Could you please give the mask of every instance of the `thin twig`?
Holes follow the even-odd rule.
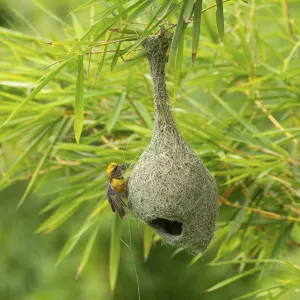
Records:
[[[41,170],[38,174],[38,175],[42,175],[48,172],[49,171],[51,171],[63,168],[63,165],[57,165],[53,166],[47,169]],[[32,174],[28,174],[30,175],[21,176],[23,177],[19,178],[19,180],[26,180],[32,177],[34,175]]]
[[[204,9],[203,9],[201,13],[203,13],[207,11],[212,8],[216,7],[217,4],[216,3],[214,4],[209,6]],[[223,0],[223,4],[227,3],[228,2],[233,0]],[[240,0],[240,1],[245,3],[248,4],[248,1],[244,0]],[[189,21],[193,21],[194,20],[194,16],[192,16]]]
[[[256,100],[255,103],[261,110],[262,112],[266,114],[269,119],[273,124],[276,128],[284,132],[284,133],[287,137],[291,137],[293,135],[289,132],[284,130],[284,127],[277,121],[273,115],[269,113],[267,109],[263,106],[263,104],[262,100]],[[297,144],[298,141],[294,137],[293,142],[295,144]],[[258,98],[261,98],[259,92],[257,91]]]
[[[300,218],[297,218],[289,216],[285,216],[275,213],[267,211],[257,208],[253,208],[245,206],[240,205],[235,203],[233,203],[224,198],[225,197],[220,196],[219,203],[229,206],[242,209],[260,214],[266,218],[278,220],[286,220],[296,222],[300,222]]]
[[[290,12],[287,0],[283,0],[283,7],[285,15],[289,33],[292,39],[294,39],[293,29],[290,17]]]
[[[105,137],[106,136],[101,136],[101,140],[109,147],[116,151],[119,151],[120,149],[112,143],[110,143],[112,142]]]
[[[104,53],[104,50],[100,50],[102,51],[98,51],[86,52],[86,54],[91,54]],[[106,52],[114,53],[117,51],[115,50],[106,50]],[[120,48],[119,52],[127,52],[128,50],[123,49],[122,51]],[[142,49],[132,49],[134,50],[130,50],[133,51],[138,51]]]
[[[276,176],[272,175],[269,176],[275,180],[280,183],[292,192],[298,197],[300,197],[300,190],[298,190],[294,189],[290,183]]]

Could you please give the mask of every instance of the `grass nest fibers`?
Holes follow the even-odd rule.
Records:
[[[159,34],[148,38],[143,42],[143,46],[146,50],[151,70],[154,88],[155,119],[153,136],[149,145],[141,156],[130,177],[128,183],[129,187],[128,204],[133,215],[139,220],[151,226],[161,237],[163,241],[174,246],[180,246],[193,253],[203,252],[207,247],[213,237],[218,210],[218,193],[215,181],[201,160],[184,140],[177,127],[171,111],[165,81],[165,70],[166,56],[172,36],[169,30],[162,28]]]

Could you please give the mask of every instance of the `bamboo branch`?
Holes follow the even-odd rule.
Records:
[[[209,6],[202,10],[201,13],[203,13],[215,7],[216,7],[217,4],[216,3],[214,4]],[[227,3],[228,2],[233,0],[223,0],[223,4]],[[246,0],[240,0],[240,1],[245,3],[248,4],[248,1]],[[193,21],[194,20],[194,16],[192,16],[189,21]]]
[[[266,218],[270,219],[281,220],[286,220],[296,222],[300,222],[300,218],[297,218],[289,216],[285,216],[275,213],[260,209],[261,208],[253,208],[245,206],[240,205],[235,203],[233,203],[224,198],[225,197],[220,196],[219,203],[221,204],[225,204],[225,205],[237,208],[242,209],[249,211],[254,212],[263,216]]]

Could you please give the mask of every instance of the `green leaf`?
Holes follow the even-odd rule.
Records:
[[[184,248],[182,247],[177,248],[172,254],[171,257],[172,259],[178,254],[183,251],[184,251]]]
[[[59,208],[57,209],[55,213],[40,226],[36,231],[36,233],[39,233],[45,231],[47,233],[51,232],[56,229],[70,218],[80,206],[82,202],[77,201],[73,201],[73,202],[63,205]]]
[[[40,33],[32,23],[21,13],[15,9],[10,7],[11,8],[7,7],[18,17],[18,19],[22,20],[23,23],[30,28],[35,35],[40,37],[41,35]]]
[[[170,66],[172,67],[174,64],[175,59],[178,47],[183,35],[185,29],[187,24],[184,22],[183,17],[183,16],[187,3],[186,1],[183,1],[181,8],[180,14],[179,15],[178,20],[175,31],[170,48],[169,63]]]
[[[171,5],[173,1],[174,0],[167,0],[169,1],[165,1],[160,7],[159,11],[158,11],[156,16],[157,20],[162,20],[164,17],[168,12]],[[154,22],[153,20],[152,24]]]
[[[6,120],[0,127],[0,129],[12,119],[21,109],[39,93],[49,82],[53,80],[56,75],[74,58],[70,57],[49,73],[35,89],[20,103],[17,106],[12,112]]]
[[[279,289],[285,288],[283,284],[279,284],[277,285],[276,285],[269,287],[256,290],[243,295],[232,299],[233,300],[239,300],[248,298],[253,299],[254,299],[253,296],[255,296],[263,292],[272,291],[270,290]],[[257,298],[256,296],[255,298]]]
[[[87,244],[82,257],[80,261],[79,267],[76,276],[76,278],[78,278],[86,265],[87,262],[89,257],[98,233],[100,226],[100,222],[99,222],[97,227],[96,227]]]
[[[144,261],[147,261],[148,258],[151,250],[153,239],[153,232],[152,228],[146,225],[144,231],[143,247],[144,253]]]
[[[74,109],[75,107],[74,118],[74,130],[76,142],[79,143],[84,121],[84,74],[83,59],[83,55],[79,55],[78,58],[78,67],[77,76],[76,87],[75,102]]]
[[[135,109],[137,113],[148,128],[152,129],[153,127],[153,121],[151,116],[146,107],[139,101],[134,101],[129,98],[130,103],[132,104]]]
[[[107,201],[103,201],[105,202],[100,203],[94,211],[86,220],[84,223],[75,234],[71,236],[65,244],[59,255],[56,265],[60,264],[71,252],[77,244],[83,235],[92,227],[99,222],[103,215],[104,214],[100,215],[99,214],[107,205]],[[95,219],[94,216],[98,216]]]
[[[80,239],[86,231],[88,231],[95,223],[99,222],[99,219],[89,220],[90,219],[86,220],[82,227],[80,227],[79,231],[75,234],[71,236],[65,244],[58,257],[56,265],[60,264],[72,251],[79,241]]]
[[[67,18],[70,14],[74,14],[74,12],[75,12],[82,9],[87,7],[93,4],[93,3],[99,1],[97,0],[90,0],[85,3],[79,6],[70,12],[67,16]]]
[[[177,52],[176,62],[174,71],[175,81],[174,86],[174,90],[175,92],[177,88],[180,80],[180,78],[182,67],[183,59],[184,41],[184,34],[183,34],[180,41]]]
[[[216,16],[217,26],[219,34],[221,41],[223,40],[224,32],[224,22],[223,5],[223,0],[216,0],[217,9],[216,12]]]
[[[115,72],[118,72],[126,70],[132,67],[133,66],[138,64],[142,62],[143,60],[143,58],[139,58],[141,59],[138,59],[122,63],[123,64],[118,64],[116,67]]]
[[[217,95],[213,92],[212,91],[212,96],[220,103],[225,110],[229,113],[239,122],[250,132],[254,134],[259,134],[260,130],[255,126],[242,117],[242,116],[222,99]],[[257,136],[258,140],[260,140],[265,147],[270,148],[275,148],[276,150],[280,150],[280,152],[286,154],[284,155],[288,155],[288,154],[285,150],[278,147],[274,147],[277,146],[268,138],[264,136]]]
[[[117,64],[118,59],[120,54],[120,50],[121,44],[123,42],[120,41],[117,46],[117,48],[112,60],[111,65],[111,70],[112,72],[115,68]],[[126,27],[127,27],[127,24],[124,28],[124,30],[122,32],[121,39],[119,40],[122,40],[124,36]]]
[[[201,253],[199,253],[190,261],[189,266],[191,266],[196,263],[199,259],[203,257],[203,253],[199,252]]]
[[[119,266],[120,259],[121,243],[121,220],[117,213],[115,213],[114,216],[114,220],[112,228],[111,239],[110,249],[109,266],[109,280],[111,293],[113,293],[115,288],[117,277]]]
[[[58,128],[58,132],[52,137],[52,141],[50,143],[48,147],[38,164],[35,170],[27,187],[21,199],[18,204],[18,207],[20,207],[23,203],[30,192],[39,173],[43,165],[53,149],[53,147],[57,141],[65,125],[68,120],[66,119],[64,119]]]
[[[41,141],[51,129],[55,123],[49,126],[45,126],[47,127],[43,130],[41,132],[36,138],[34,138],[27,148],[24,151],[21,156],[19,156],[17,160],[15,162],[5,174],[1,180],[0,183],[1,184],[8,180],[11,175],[15,172],[20,163],[24,161],[24,160],[30,153]]]
[[[294,226],[294,223],[289,223],[291,224],[288,224],[282,233],[279,237],[273,249],[271,256],[271,258],[275,258],[275,259],[279,257],[283,247],[287,240]]]
[[[170,14],[180,5],[178,4],[171,9],[164,12],[164,14],[159,17],[159,14],[163,12],[166,7],[167,6],[171,6],[172,2],[172,0],[170,0],[169,3],[165,2],[160,8],[159,10],[148,23],[144,31],[140,36],[136,43],[130,46],[127,50],[128,50],[128,54],[139,46],[140,46],[143,41],[150,35],[152,34],[153,30],[155,30],[169,15]],[[152,27],[152,25],[157,19],[158,21]],[[0,27],[0,31],[1,33],[1,29]]]
[[[76,35],[78,39],[82,36],[84,32],[82,27],[75,15],[72,13],[71,12],[72,22],[73,20],[73,25]]]
[[[145,58],[147,54],[146,50],[144,49],[143,49],[139,51],[134,55],[127,58],[126,58],[125,62],[128,62],[133,61],[139,59],[139,62],[141,58]]]
[[[196,0],[195,4],[194,17],[193,29],[192,38],[192,63],[194,63],[197,55],[198,47],[200,39],[201,19],[202,13],[202,8],[203,0]]]
[[[106,57],[108,45],[107,43],[104,47],[104,51],[102,55],[101,61],[99,63],[97,70],[95,74],[95,85],[98,81],[98,79],[103,67]],[[107,42],[109,42],[110,41],[112,36],[112,32],[111,31],[106,41]]]
[[[147,10],[150,5],[153,4],[153,0],[147,0],[146,2],[142,4],[134,11],[127,17],[126,22],[129,23],[137,20],[137,18],[146,13]],[[144,2],[146,0],[144,0],[140,2]]]
[[[227,239],[230,239],[240,228],[245,220],[245,219],[247,216],[247,211],[243,209],[239,209],[238,212],[235,217],[232,223],[232,224],[231,228],[227,236]],[[242,199],[241,202],[242,202],[241,205],[247,207],[249,203],[249,200],[245,199]]]
[[[119,98],[116,104],[111,113],[111,116],[107,123],[107,130],[110,134],[111,132],[115,126],[116,123],[119,117],[123,106],[126,98],[127,93],[125,92],[123,92],[119,97]]]
[[[58,17],[50,11],[37,0],[32,0],[40,9],[50,17],[56,21],[60,23],[65,26],[69,26],[68,23],[65,22]]]
[[[194,4],[194,0],[185,0],[186,4],[185,9],[183,14],[183,18],[186,23],[189,23]]]
[[[250,275],[262,269],[262,267],[257,267],[259,268],[254,268],[240,274],[233,276],[218,283],[214,285],[205,291],[208,292],[214,291],[232,283],[240,279]]]

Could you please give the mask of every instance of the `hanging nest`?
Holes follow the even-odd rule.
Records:
[[[171,112],[165,81],[165,71],[166,55],[172,36],[169,30],[162,28],[159,34],[148,38],[143,42],[143,46],[146,50],[151,70],[154,87],[155,119],[153,136],[148,147],[142,154],[129,179],[128,186],[128,205],[133,215],[139,220],[151,226],[160,236],[163,241],[172,245],[182,247],[192,253],[204,252],[213,237],[218,210],[218,193],[215,181],[201,160],[184,140],[177,127]]]

